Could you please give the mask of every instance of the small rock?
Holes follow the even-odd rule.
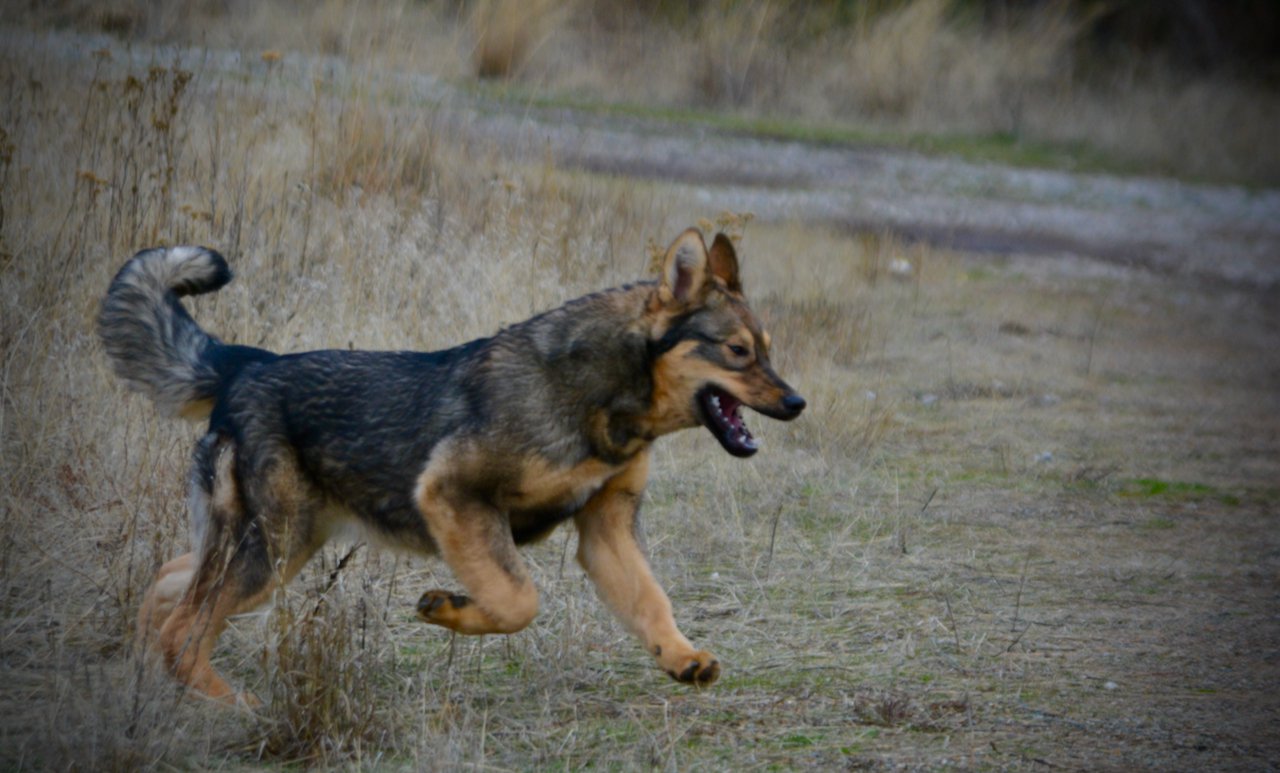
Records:
[[[1052,461],[1054,457],[1052,451],[1043,451],[1035,456],[1035,461],[1039,463],[1047,463]]]
[[[939,399],[936,394],[926,393],[920,397],[921,403],[926,406],[933,406]]]
[[[895,258],[890,261],[889,268],[890,274],[896,278],[901,279],[908,279],[912,277],[914,273],[914,268],[910,261],[903,258]]]
[[[1118,689],[1119,685],[1113,681],[1108,681],[1103,684],[1104,689],[1109,690],[1114,690]]]
[[[864,398],[869,401],[873,401],[877,399],[877,392],[870,390],[866,390],[864,393]]]

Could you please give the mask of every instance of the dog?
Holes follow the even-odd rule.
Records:
[[[638,539],[638,510],[648,475],[651,445],[662,435],[701,425],[733,456],[750,457],[760,446],[741,418],[743,405],[774,419],[795,420],[807,403],[771,368],[769,335],[746,303],[733,242],[718,233],[709,249],[698,229],[688,229],[669,245],[658,278],[589,294],[484,338],[438,352],[330,350],[285,354],[221,342],[198,326],[179,298],[218,290],[232,279],[226,260],[210,249],[184,246],[141,251],[114,278],[100,308],[97,331],[115,372],[129,387],[149,395],[163,413],[209,422],[194,451],[188,498],[193,550],[162,565],[139,610],[138,636],[181,684],[229,704],[254,699],[233,689],[213,668],[209,658],[228,616],[254,609],[297,574],[328,538],[353,521],[380,543],[444,558],[463,591],[426,590],[416,607],[420,619],[467,635],[518,632],[529,624],[538,612],[538,595],[516,546],[540,540],[571,519],[578,532],[577,558],[611,611],[643,644],[662,670],[678,681],[708,686],[722,671],[717,657],[692,645],[675,624],[671,602],[652,574]]]

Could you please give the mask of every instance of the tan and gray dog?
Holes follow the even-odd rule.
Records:
[[[210,422],[195,451],[189,498],[194,550],[162,565],[140,613],[139,633],[178,680],[209,696],[231,702],[242,698],[213,670],[209,657],[228,616],[250,610],[291,579],[342,524],[355,521],[380,542],[443,557],[463,590],[429,590],[417,604],[423,620],[466,634],[513,633],[527,626],[538,612],[537,592],[516,547],[545,537],[570,518],[580,534],[577,558],[610,608],[674,679],[708,685],[720,675],[717,658],[691,644],[676,626],[670,601],[652,574],[636,536],[638,507],[647,478],[650,446],[660,435],[704,425],[731,455],[750,456],[758,446],[741,419],[741,405],[782,421],[797,418],[806,403],[769,365],[770,340],[744,298],[734,247],[721,233],[708,250],[699,231],[689,229],[671,243],[659,279],[590,294],[483,339],[432,353],[329,350],[280,355],[256,348],[224,344],[198,327],[178,297],[217,290],[232,278],[224,258],[206,248],[180,247],[142,251],[124,265],[110,286],[99,316],[99,333],[117,374],[167,413]]]

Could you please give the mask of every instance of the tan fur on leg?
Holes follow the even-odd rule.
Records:
[[[155,580],[145,596],[139,613],[137,629],[137,643],[144,650],[150,647],[178,603],[189,587],[195,575],[196,558],[194,553],[186,553],[162,565]]]
[[[418,488],[418,505],[443,558],[468,594],[464,595],[435,590],[426,592],[418,603],[418,614],[426,621],[466,634],[513,633],[526,627],[538,612],[537,592],[512,539],[510,527],[496,509],[457,494],[427,470]]]
[[[720,666],[716,658],[706,651],[696,650],[677,628],[668,597],[654,578],[635,536],[637,506],[647,478],[648,452],[640,455],[621,473],[606,484],[574,518],[579,534],[578,560],[595,584],[601,597],[619,619],[639,637],[664,671],[679,681],[709,684],[719,678]]]

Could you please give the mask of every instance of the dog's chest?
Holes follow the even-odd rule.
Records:
[[[575,511],[584,505],[621,468],[596,459],[590,459],[570,466],[555,466],[537,459],[525,464],[509,485],[503,487],[495,504],[507,511]]]

